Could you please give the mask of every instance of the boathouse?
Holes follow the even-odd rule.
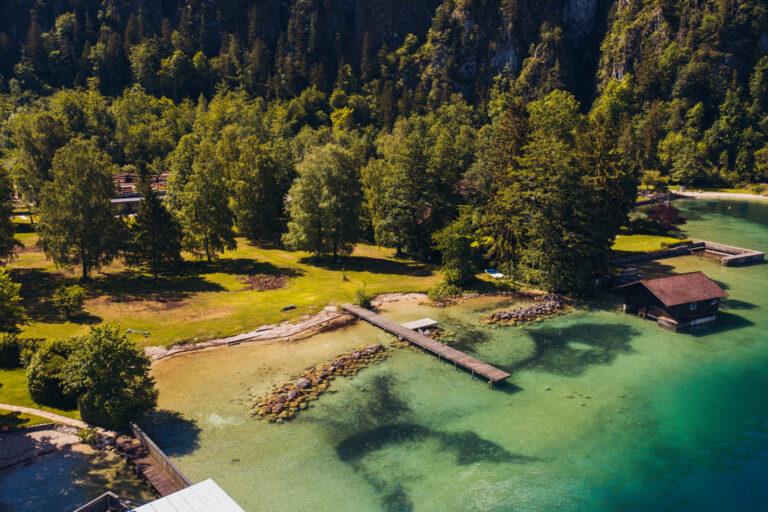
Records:
[[[651,279],[645,279],[613,288],[625,297],[624,312],[635,312],[642,317],[649,317],[656,320],[659,326],[675,331],[694,326],[708,324],[715,321],[721,299],[729,296],[723,289],[701,272],[700,271]]]

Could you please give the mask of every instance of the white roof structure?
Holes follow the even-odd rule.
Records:
[[[246,512],[210,478],[201,482],[134,509],[132,512]]]
[[[438,325],[438,322],[429,318],[424,318],[422,319],[402,324],[404,328],[405,327],[409,329],[416,330],[425,329],[435,327]]]

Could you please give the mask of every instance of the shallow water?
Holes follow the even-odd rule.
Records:
[[[686,257],[654,262],[645,270],[647,274],[701,270],[721,284],[731,296],[722,304],[722,315],[713,328],[676,334],[660,329],[653,322],[622,314],[617,301],[608,299],[574,309],[571,313],[526,327],[488,328],[479,323],[480,316],[501,306],[501,298],[479,298],[442,310],[407,302],[388,304],[382,314],[400,322],[430,316],[455,333],[455,347],[513,373],[507,384],[490,391],[484,382],[414,349],[393,349],[389,358],[353,377],[334,380],[332,390],[287,424],[278,425],[256,420],[248,414],[254,399],[297,372],[350,349],[370,343],[389,343],[389,337],[367,324],[358,324],[294,343],[237,346],[170,359],[155,366],[162,411],[144,426],[194,482],[211,476],[247,510],[482,510],[503,511],[764,510],[768,503],[768,314],[768,264],[729,269],[708,258]],[[768,249],[768,204],[742,202],[682,201],[677,204],[691,219],[685,230],[691,236],[762,250]]]
[[[114,452],[98,451],[82,444],[75,449],[65,449],[38,458],[31,464],[18,466],[0,473],[0,510],[5,512],[48,511],[71,511],[87,503],[109,490],[136,505],[152,500],[154,495],[144,480],[137,476],[120,455]]]

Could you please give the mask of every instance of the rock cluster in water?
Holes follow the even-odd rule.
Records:
[[[513,323],[529,321],[545,316],[550,316],[559,313],[565,308],[566,302],[565,298],[558,294],[549,294],[541,297],[537,303],[531,305],[493,313],[485,317],[486,320],[492,323],[500,322]]]
[[[270,394],[258,402],[253,414],[264,418],[271,422],[281,423],[293,417],[300,410],[307,409],[309,401],[317,399],[321,393],[327,391],[331,380],[339,375],[344,376],[353,375],[372,362],[380,360],[386,357],[386,348],[379,344],[373,344],[342,355],[330,362],[322,364],[307,370],[297,376],[296,380],[285,384],[272,390]]]

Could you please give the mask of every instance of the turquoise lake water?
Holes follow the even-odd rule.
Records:
[[[389,358],[351,378],[335,379],[331,390],[290,422],[280,425],[255,420],[249,413],[255,398],[298,371],[370,342],[389,343],[389,337],[369,325],[358,324],[293,343],[238,346],[174,358],[155,366],[163,412],[147,423],[145,428],[194,482],[211,477],[248,511],[332,510],[337,511],[398,511],[467,510],[490,511],[756,511],[768,508],[768,264],[736,268],[722,267],[715,259],[685,257],[654,262],[642,271],[648,275],[702,270],[730,293],[715,327],[676,334],[658,328],[653,322],[622,314],[619,302],[609,299],[576,308],[571,313],[526,327],[487,328],[480,321],[481,315],[512,304],[499,298],[475,299],[441,310],[406,301],[384,307],[381,313],[400,322],[431,316],[456,335],[454,346],[513,374],[508,384],[490,391],[484,382],[413,349],[393,349]],[[683,201],[676,203],[690,220],[684,229],[689,236],[768,251],[768,205],[759,202]]]

